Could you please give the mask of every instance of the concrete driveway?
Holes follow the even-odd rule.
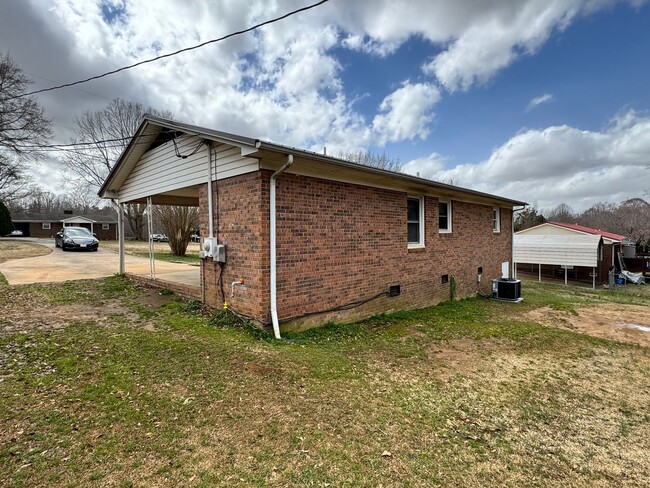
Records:
[[[25,238],[26,241],[51,248],[53,252],[47,255],[29,258],[11,260],[0,264],[0,271],[11,285],[99,278],[113,275],[118,272],[119,257],[117,253],[102,248],[101,243],[97,252],[64,251],[55,247],[53,239],[37,239]],[[200,268],[196,266],[160,261],[155,262],[156,278],[198,287],[200,283]],[[149,258],[125,255],[125,272],[148,277],[150,273]]]

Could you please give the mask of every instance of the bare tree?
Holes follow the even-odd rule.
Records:
[[[25,96],[26,89],[30,82],[9,55],[0,55],[0,197],[8,202],[24,195],[30,182],[26,170],[27,161],[36,159],[38,149],[49,142],[51,135],[51,123],[45,116],[43,110],[34,98]]]
[[[169,244],[173,255],[184,256],[190,241],[190,235],[194,229],[198,228],[199,218],[198,208],[194,207],[174,206],[154,206],[154,214],[162,230],[169,239]]]
[[[650,203],[641,198],[633,198],[622,202],[618,207],[615,214],[614,227],[613,231],[624,235],[628,238],[637,243],[644,243],[650,240]]]
[[[72,152],[66,158],[65,163],[70,170],[78,175],[90,186],[96,188],[100,187],[137,130],[145,113],[149,113],[170,119],[173,115],[167,111],[159,111],[136,102],[131,102],[116,98],[103,109],[95,111],[88,111],[76,118],[76,137],[72,143],[89,142],[93,144]],[[139,240],[144,239],[145,220],[144,215],[147,206],[138,204],[126,205],[125,212],[126,220],[135,238]]]
[[[398,172],[402,172],[402,164],[399,158],[391,158],[385,154],[387,153],[377,154],[367,151],[360,150],[355,152],[341,152],[336,156],[340,159],[357,163],[362,165],[374,167],[391,171]]]
[[[568,204],[562,203],[556,207],[550,210],[550,211],[546,217],[547,220],[551,222],[572,223],[576,223],[576,215],[572,208]]]
[[[24,161],[13,155],[5,155],[0,152],[0,199],[8,203],[15,201],[28,195],[30,191],[32,180],[26,169]]]

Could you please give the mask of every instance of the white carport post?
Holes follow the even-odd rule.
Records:
[[[596,290],[596,269],[594,266],[592,269],[592,289]]]
[[[564,283],[566,287],[568,284],[568,266],[565,265],[564,268]]]
[[[118,239],[119,261],[119,274],[122,275],[125,273],[125,250],[124,227],[124,220],[123,216],[124,212],[124,204],[119,203],[118,206]]]
[[[155,281],[156,278],[155,273],[155,264],[154,243],[151,237],[153,228],[152,213],[152,201],[150,195],[147,199],[147,214],[148,234],[149,248],[150,270],[150,278]]]
[[[117,237],[118,243],[119,263],[118,274],[123,275],[125,272],[125,259],[124,236],[124,205],[120,203],[116,203],[115,200],[111,199],[112,204],[117,213]]]

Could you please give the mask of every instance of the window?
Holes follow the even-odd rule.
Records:
[[[104,223],[102,225],[102,230],[110,230],[110,224]]]
[[[424,246],[424,201],[422,197],[409,197],[407,200],[407,228],[408,246],[409,248],[422,247]]]
[[[51,228],[51,223],[49,222],[43,222],[42,225],[42,229],[45,230],[50,230]]]
[[[493,207],[493,232],[495,233],[499,233],[500,231],[500,208],[495,207],[494,209]]]
[[[452,230],[452,211],[451,202],[445,201],[439,201],[439,232],[444,233],[450,233]]]

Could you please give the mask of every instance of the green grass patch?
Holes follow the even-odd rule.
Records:
[[[101,280],[0,288],[0,483],[4,486],[164,485],[203,486],[522,486],[647,485],[650,481],[650,462],[647,455],[650,426],[647,396],[650,386],[650,356],[647,349],[540,325],[528,313],[545,307],[570,314],[587,306],[650,306],[650,298],[642,288],[611,291],[574,290],[549,284],[524,283],[524,303],[512,304],[475,298],[444,303],[432,308],[377,316],[356,324],[336,325],[285,335],[281,341],[224,311],[208,312],[199,304],[139,287],[117,276]]]

